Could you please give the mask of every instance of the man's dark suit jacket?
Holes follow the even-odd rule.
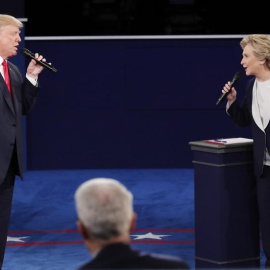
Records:
[[[172,256],[153,254],[146,253],[132,249],[129,244],[112,244],[105,247],[88,263],[79,268],[80,270],[93,269],[190,269],[188,265],[184,261],[179,258]]]
[[[253,146],[253,152],[254,172],[256,176],[261,176],[263,172],[263,165],[264,155],[266,146],[270,154],[270,125],[267,126],[264,132],[258,127],[252,115],[252,108],[253,90],[253,86],[256,78],[252,78],[252,79],[248,81],[246,89],[245,96],[243,102],[240,107],[239,102],[236,101],[229,107],[228,112],[230,116],[238,126],[247,126],[251,124],[252,128]],[[269,105],[270,107],[270,100]]]
[[[17,173],[22,179],[23,175],[22,131],[22,116],[28,113],[34,105],[38,91],[38,87],[33,86],[27,79],[23,80],[22,76],[18,68],[10,62],[8,62],[9,73],[10,77],[12,92],[12,100],[11,98],[4,80],[0,74],[0,184],[4,181],[13,152],[14,147],[15,147],[17,155],[19,170]]]

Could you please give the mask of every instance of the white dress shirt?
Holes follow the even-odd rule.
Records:
[[[256,79],[253,88],[253,96],[252,109],[252,113],[254,120],[259,128],[265,133],[265,129],[269,123],[270,115],[270,80],[265,81],[261,82]],[[268,166],[270,166],[270,156],[267,149],[265,151],[265,155],[264,164]]]

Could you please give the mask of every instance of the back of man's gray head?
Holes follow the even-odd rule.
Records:
[[[94,178],[85,182],[79,186],[75,193],[75,202],[78,218],[84,225],[89,233],[96,238],[105,239],[109,239],[117,236],[129,234],[129,228],[133,212],[133,195],[128,189],[117,180],[109,178]]]

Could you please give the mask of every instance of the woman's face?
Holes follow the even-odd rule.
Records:
[[[260,73],[263,69],[263,65],[265,61],[266,60],[260,60],[254,55],[252,46],[249,44],[247,44],[244,48],[243,50],[241,64],[245,70],[247,76],[251,75],[255,75],[257,78],[257,75],[260,75]]]

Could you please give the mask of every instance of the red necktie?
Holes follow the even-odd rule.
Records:
[[[5,60],[2,62],[3,68],[5,81],[7,86],[10,93],[11,95],[11,88],[9,75],[8,70],[7,63]]]

